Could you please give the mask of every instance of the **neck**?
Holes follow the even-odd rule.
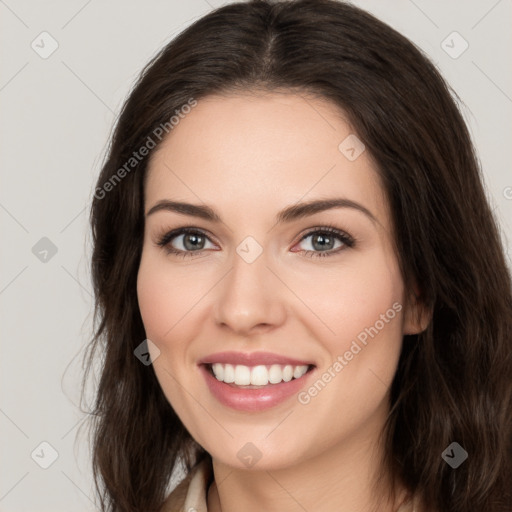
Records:
[[[245,470],[228,466],[213,458],[214,481],[208,490],[208,512],[237,512],[241,510],[248,512],[290,512],[320,510],[327,512],[350,512],[361,511],[395,512],[408,495],[402,486],[393,484],[390,475],[386,474],[384,478],[377,480],[378,471],[381,466],[383,457],[383,446],[372,441],[379,437],[371,428],[364,431],[360,430],[348,439],[334,446],[330,446],[315,457],[284,468],[264,470],[253,469]]]

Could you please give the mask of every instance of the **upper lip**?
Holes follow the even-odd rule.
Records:
[[[313,365],[313,363],[309,361],[300,360],[281,355],[268,352],[257,352],[247,353],[230,351],[228,352],[222,352],[211,354],[199,360],[198,364],[208,364],[221,363],[226,364],[251,366],[264,365],[271,365],[273,364],[299,366],[306,365]]]

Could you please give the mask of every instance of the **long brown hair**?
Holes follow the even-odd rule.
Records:
[[[158,127],[169,126],[169,119],[193,98],[196,102],[211,94],[253,89],[303,91],[329,100],[341,108],[378,167],[391,209],[396,248],[406,289],[417,286],[423,303],[432,311],[432,321],[421,335],[404,335],[402,354],[391,390],[391,408],[385,431],[387,471],[421,497],[428,508],[442,512],[511,512],[512,406],[512,311],[511,282],[497,226],[483,188],[481,172],[467,128],[456,103],[456,96],[421,50],[390,27],[356,6],[332,0],[260,1],[227,4],[196,21],[171,42],[145,67],[121,111],[96,188],[90,217],[93,243],[92,270],[95,298],[95,331],[89,347],[84,383],[99,352],[101,373],[93,414],[93,470],[102,511],[157,511],[163,502],[171,474],[182,462],[188,472],[207,453],[193,441],[161,390],[152,367],[140,363],[133,352],[146,337],[137,302],[136,281],[144,236],[144,180],[150,155],[133,161],[133,153],[143,146],[159,146]],[[460,443],[469,458],[454,470],[440,456],[452,442]]]

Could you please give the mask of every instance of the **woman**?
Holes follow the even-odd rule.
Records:
[[[300,0],[289,2],[256,1],[225,6],[196,21],[150,61],[123,108],[94,195],[91,216],[94,249],[92,267],[99,324],[91,345],[90,366],[96,349],[104,352],[95,413],[93,464],[103,511],[181,510],[219,512],[263,510],[498,512],[511,511],[511,279],[468,131],[448,87],[429,60],[408,40],[363,10],[334,0]],[[169,481],[182,470],[186,478],[169,494]]]

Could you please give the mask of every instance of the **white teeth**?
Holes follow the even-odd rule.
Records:
[[[272,365],[269,370],[268,373],[268,380],[271,384],[275,384],[280,383],[283,379],[282,370],[281,366],[277,365]]]
[[[233,365],[229,364],[223,365],[218,363],[219,365],[224,367],[224,373],[223,378],[222,380],[226,383],[234,383],[235,379],[235,371]]]
[[[234,383],[238,385],[250,385],[251,381],[251,370],[248,366],[237,365],[235,368],[235,376]]]
[[[276,364],[269,366],[261,365],[250,367],[243,365],[237,365],[214,363],[212,366],[212,370],[217,380],[227,383],[233,383],[240,386],[252,385],[257,386],[265,386],[269,384],[277,384],[283,381],[288,382],[295,378],[296,379],[301,378],[308,370],[308,365],[291,366],[293,365],[280,365]]]
[[[299,366],[295,366],[293,370],[293,378],[300,378],[305,372],[301,369],[304,367]]]
[[[293,377],[294,369],[292,366],[288,365],[284,367],[283,374],[283,379],[286,383],[287,382],[291,381]]]
[[[252,368],[251,373],[251,385],[264,385],[268,384],[268,372],[265,366],[261,365],[260,366],[256,366]]]
[[[212,365],[212,368],[215,376],[218,380],[222,381],[224,380],[224,376],[225,374],[223,365],[219,363],[216,363]]]

